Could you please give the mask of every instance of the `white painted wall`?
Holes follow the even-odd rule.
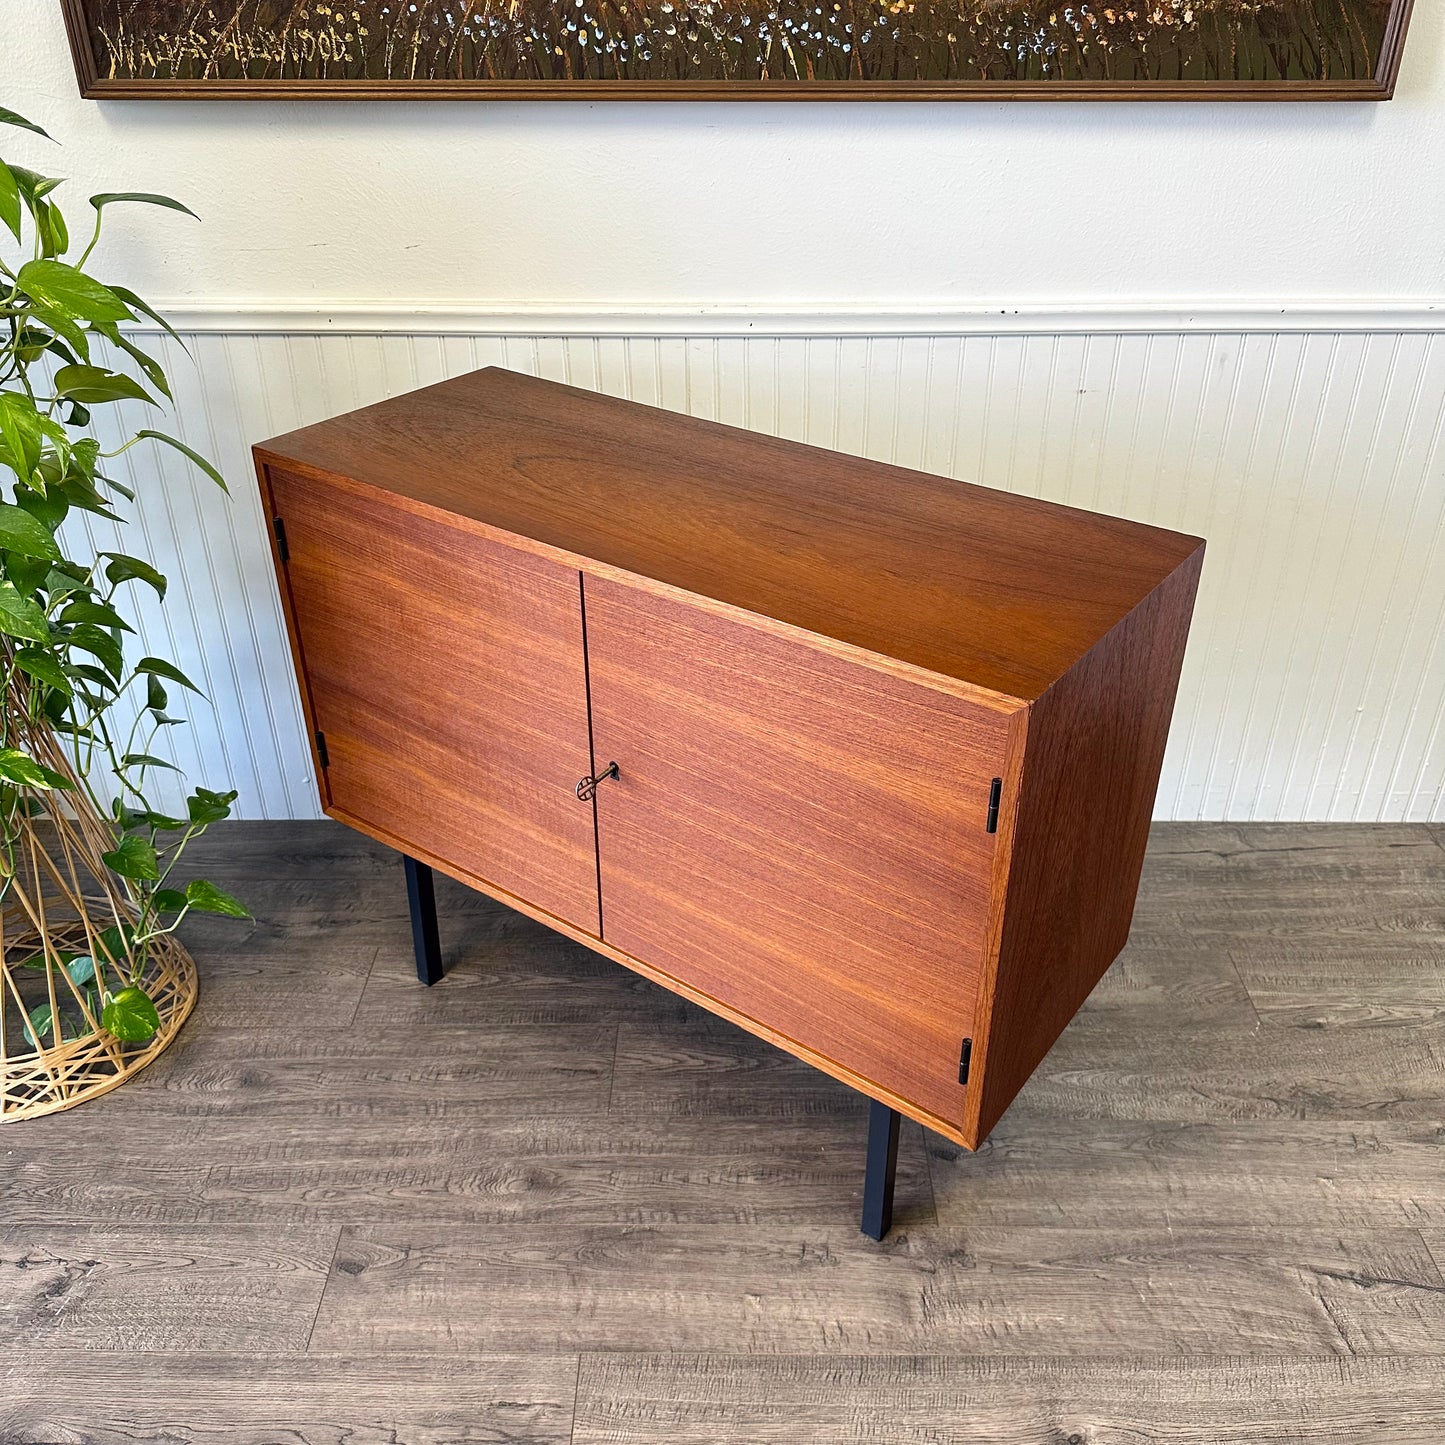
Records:
[[[131,217],[111,253],[140,291],[166,297],[424,300],[495,304],[600,301],[796,304],[1061,300],[1439,297],[1445,290],[1445,8],[1434,0],[1416,4],[1397,97],[1387,104],[863,104],[89,103],[78,100],[56,0],[5,0],[0,7],[0,81],[8,104],[35,115],[67,143],[65,165],[90,189],[159,189],[182,197],[206,219],[203,227]]]
[[[139,210],[121,218],[101,268],[175,310],[199,363],[176,362],[184,437],[221,459],[237,494],[229,507],[165,458],[129,454],[147,509],[144,545],[176,581],[167,618],[147,617],[146,638],[204,676],[215,703],[176,744],[197,781],[238,784],[247,816],[310,815],[315,805],[246,450],[254,439],[492,360],[676,408],[1205,534],[1212,546],[1158,811],[1176,817],[1445,819],[1445,343],[1445,27],[1439,5],[1418,5],[1397,98],[1386,106],[655,106],[84,103],[77,99],[54,0],[8,0],[0,10],[0,98],[66,139],[65,151],[7,134],[6,155],[74,175],[77,190],[160,188],[193,203],[206,224]]]

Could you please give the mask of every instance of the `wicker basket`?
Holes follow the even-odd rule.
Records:
[[[101,816],[56,737],[43,732],[24,740],[31,755],[78,784],[71,790],[23,790],[19,833],[12,860],[0,854],[5,896],[0,923],[0,1122],[65,1110],[114,1088],[153,1060],[169,1045],[197,1001],[198,983],[194,959],[171,934],[149,941],[139,982],[155,1004],[161,1020],[157,1032],[142,1043],[125,1043],[100,1026],[100,990],[115,991],[133,982],[134,958],[127,928],[137,913],[124,883],[105,864],[102,854],[116,846],[115,828]],[[66,960],[81,954],[94,961],[95,979],[87,985],[76,981]],[[48,1007],[53,1024],[49,1029],[31,1023],[32,1011]]]

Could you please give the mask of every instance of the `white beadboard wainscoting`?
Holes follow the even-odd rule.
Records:
[[[1193,310],[1185,305],[1090,312],[697,314],[416,312],[296,306],[173,310],[194,362],[171,340],[154,336],[173,373],[182,438],[218,460],[231,484],[230,502],[172,454],[139,445],[115,465],[146,501],[146,520],[126,542],[172,577],[168,606],[144,614],[143,643],[190,670],[210,696],[170,738],[175,758],[195,782],[238,787],[242,817],[314,817],[319,811],[248,450],[253,441],[468,369],[495,364],[762,431],[1206,536],[1209,552],[1156,814],[1163,819],[1445,820],[1445,342],[1431,307]],[[90,528],[97,546],[116,545],[104,524]],[[136,406],[126,420],[155,426]]]

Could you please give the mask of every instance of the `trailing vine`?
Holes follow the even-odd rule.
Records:
[[[155,655],[129,660],[135,633],[122,612],[123,599],[138,585],[165,599],[166,579],[148,561],[116,550],[80,557],[68,554],[62,526],[73,511],[122,522],[117,505],[134,503],[134,493],[103,469],[143,441],[172,447],[225,491],[216,467],[172,435],[144,427],[107,452],[90,432],[92,409],[130,400],[160,406],[173,400],[166,371],[128,326],[143,319],[181,340],[151,306],[124,286],[100,281],[88,269],[110,206],[138,203],[195,215],[177,200],[144,192],[94,194],[89,239],[73,262],[69,222],[52,196],[62,181],[0,159],[0,240],[17,255],[0,254],[0,561],[0,679],[5,701],[0,727],[0,905],[16,889],[23,867],[21,841],[34,836],[36,818],[83,802],[112,824],[113,846],[102,854],[132,908],[96,935],[92,953],[44,951],[8,967],[64,970],[87,1016],[124,1043],[144,1042],[158,1029],[159,1013],[143,985],[150,948],[193,910],[246,917],[244,905],[207,880],[175,881],[180,856],[208,826],[228,816],[237,793],[194,788],[175,813],[158,805],[155,778],[175,766],[154,751],[158,734],[184,721],[169,712],[173,690],[199,691],[176,665]],[[27,1010],[25,1037],[36,1048],[61,1041],[68,1022],[51,987],[48,1002]],[[48,137],[39,126],[0,106],[0,124]],[[38,737],[60,744],[66,767],[49,766]]]

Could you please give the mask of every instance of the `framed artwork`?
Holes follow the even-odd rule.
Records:
[[[1387,99],[1393,90],[1412,0],[62,0],[81,89],[86,97],[186,98],[909,99]]]

